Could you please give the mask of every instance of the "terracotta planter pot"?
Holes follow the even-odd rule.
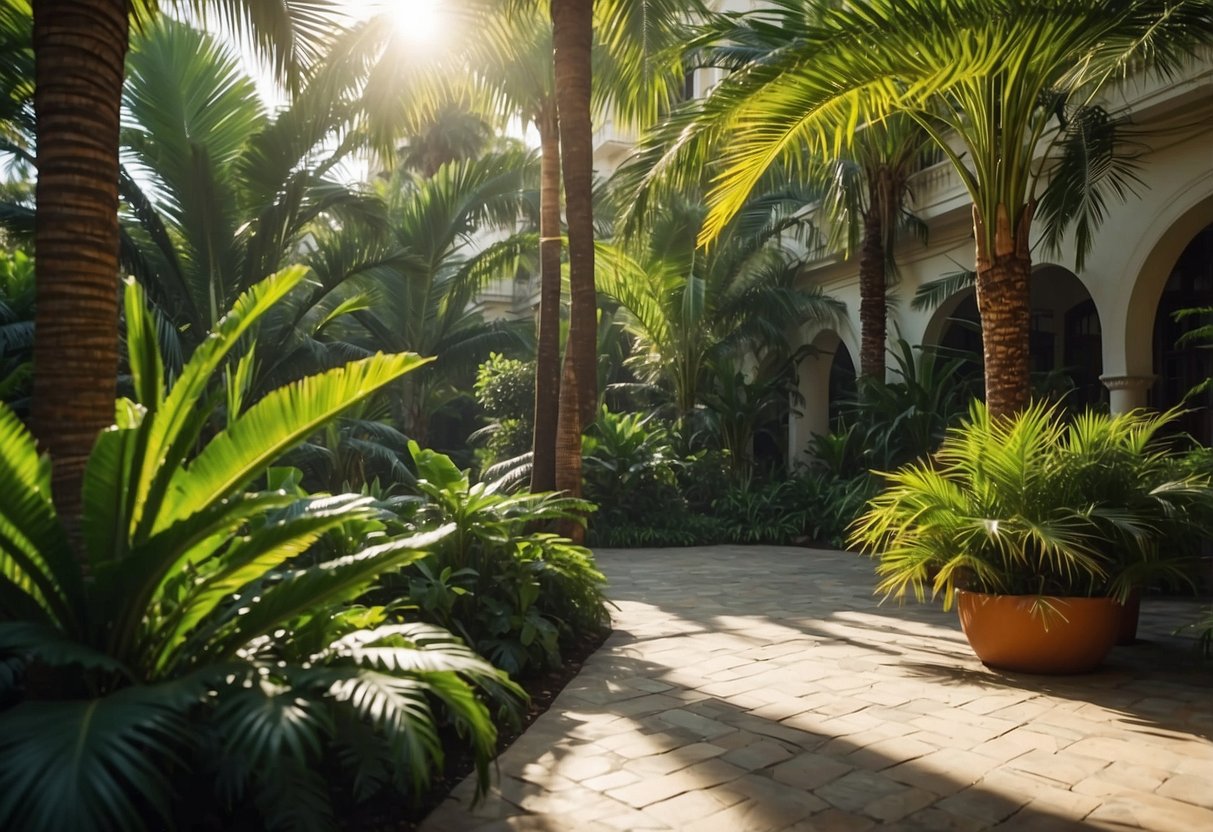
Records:
[[[976,592],[957,591],[957,606],[962,627],[974,651],[984,664],[993,668],[1037,674],[1061,674],[1086,672],[1098,666],[1116,642],[1120,631],[1123,607],[1112,598],[1091,598],[990,595]],[[1041,602],[1048,603],[1049,609],[1032,611]]]

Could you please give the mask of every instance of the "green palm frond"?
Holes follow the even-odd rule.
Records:
[[[911,591],[921,600],[927,584],[950,605],[957,586],[993,592],[1048,595],[1125,595],[1142,574],[1182,575],[1184,557],[1161,559],[1154,554],[1163,539],[1180,546],[1185,534],[1177,522],[1192,524],[1186,534],[1203,527],[1213,493],[1206,478],[1180,475],[1169,455],[1154,443],[1156,435],[1175,415],[1085,413],[1068,422],[1057,408],[1037,404],[1013,418],[993,419],[981,403],[974,404],[968,420],[951,430],[931,461],[908,466],[885,476],[888,485],[853,527],[851,540],[880,558],[878,591],[901,599]]]
[[[432,531],[400,538],[366,548],[357,553],[305,568],[288,571],[277,577],[281,579],[269,585],[247,585],[234,604],[205,631],[194,636],[195,644],[212,660],[230,658],[254,638],[272,630],[280,624],[321,605],[351,599],[364,590],[382,573],[422,557],[425,549],[439,542],[453,530],[447,524]],[[253,598],[258,599],[255,605],[239,606],[242,602],[246,604]]]
[[[169,487],[175,509],[161,522],[167,524],[190,516],[244,485],[278,457],[344,410],[389,382],[415,369],[429,360],[413,355],[378,355],[301,381],[270,393],[234,420],[228,428],[213,438],[193,462],[175,476]]]
[[[335,34],[348,19],[341,3],[330,0],[264,0],[260,2],[245,0],[177,0],[183,4],[187,3],[201,19],[215,21],[225,30],[240,38],[258,54],[269,61],[278,80],[294,90],[327,50]]]
[[[911,301],[911,308],[918,310],[931,309],[937,308],[947,300],[972,287],[976,279],[976,272],[962,267],[957,270],[946,274],[934,280],[928,281],[922,284],[916,289],[915,294]]]
[[[1135,60],[1166,74],[1210,36],[1211,24],[1202,1],[1138,0],[1107,6],[1071,0],[1050,4],[1046,10],[1017,0],[955,3],[950,0],[864,0],[827,8],[795,29],[797,36],[766,55],[737,68],[702,102],[672,116],[656,140],[643,147],[642,180],[660,179],[681,166],[694,171],[710,146],[724,148],[715,161],[709,214],[701,237],[705,242],[718,236],[770,167],[778,162],[797,175],[819,158],[837,157],[859,143],[864,131],[856,129],[902,112],[924,130],[952,163],[992,236],[999,205],[1014,220],[1033,197],[1039,177],[1048,170],[1063,135],[1049,101],[1086,105],[1106,80],[1123,75]],[[953,147],[950,137],[958,138],[964,149]],[[1044,146],[1044,164],[1036,156]],[[992,239],[982,241],[992,251]]]
[[[1059,155],[1039,205],[1039,214],[1045,226],[1044,244],[1049,251],[1061,253],[1065,231],[1073,227],[1075,268],[1080,271],[1094,244],[1094,232],[1106,216],[1108,197],[1114,197],[1122,202],[1135,195],[1143,183],[1136,172],[1140,169],[1140,158],[1148,148],[1135,138],[1125,116],[1114,117],[1101,107],[1085,106],[1065,115]]]
[[[18,618],[67,626],[76,624],[76,611],[83,588],[66,536],[57,521],[51,497],[50,460],[39,455],[32,435],[8,407],[0,403],[0,440],[6,452],[0,456],[0,481],[9,495],[0,508],[0,607],[3,618]]]
[[[143,830],[149,808],[163,822],[168,822],[171,793],[168,771],[189,732],[185,717],[187,709],[202,702],[206,689],[198,680],[187,679],[159,685],[130,687],[99,699],[25,702],[0,714],[0,747],[7,762],[0,773],[0,820],[6,827],[36,830],[118,828]]]
[[[303,696],[292,685],[280,684],[265,678],[255,678],[250,674],[239,687],[234,686],[223,694],[214,715],[217,727],[226,738],[225,752],[241,758],[254,770],[277,764],[286,758],[302,763],[320,756],[324,739],[333,732],[329,715],[319,702]]]

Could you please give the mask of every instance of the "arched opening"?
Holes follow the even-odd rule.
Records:
[[[1166,409],[1184,402],[1190,391],[1213,376],[1213,356],[1208,339],[1190,336],[1197,328],[1213,325],[1213,315],[1203,314],[1179,315],[1182,311],[1213,306],[1213,223],[1194,236],[1174,264],[1157,304],[1153,330],[1153,365],[1156,378],[1149,400],[1151,407]],[[1213,444],[1213,392],[1206,390],[1185,401],[1189,411],[1181,416],[1178,426],[1205,444]]]
[[[818,333],[810,343],[810,348],[798,365],[798,389],[800,400],[794,403],[788,431],[788,454],[793,463],[806,460],[807,447],[813,436],[827,434],[834,428],[837,418],[837,403],[843,399],[853,397],[856,389],[856,373],[851,351],[837,332],[827,330]]]
[[[844,401],[853,400],[857,394],[857,374],[855,364],[845,344],[839,341],[834,351],[833,358],[830,365],[828,385],[828,406],[829,426],[831,431],[837,430],[839,426],[840,411],[839,404]]]
[[[1108,398],[1100,379],[1102,368],[1102,331],[1098,311],[1090,294],[1077,276],[1064,267],[1043,263],[1033,271],[1031,290],[1030,356],[1034,391],[1039,397],[1062,398],[1073,407],[1103,405]],[[974,289],[965,289],[940,307],[926,332],[936,334],[933,342],[947,358],[958,357],[966,363],[965,375],[976,379],[982,375],[982,334]]]

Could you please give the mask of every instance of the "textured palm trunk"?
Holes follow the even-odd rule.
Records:
[[[557,487],[573,495],[581,494],[581,473],[580,438],[583,427],[593,420],[597,406],[596,325],[596,297],[594,277],[592,190],[591,66],[592,0],[551,0],[557,101],[569,244],[570,276],[570,324],[560,402],[556,475]],[[580,536],[579,526],[574,535]]]
[[[533,435],[533,463],[531,479],[531,492],[551,491],[556,488],[556,444],[561,380],[560,353],[561,253],[560,202],[560,140],[556,115],[553,102],[537,122],[540,139],[540,296],[537,343]]]
[[[119,115],[129,30],[126,0],[37,0],[33,3],[37,130],[36,295],[37,302],[32,421],[35,433],[54,461],[53,487],[56,504],[71,528],[80,514],[80,489],[86,460],[99,432],[113,423],[118,351],[118,189]]]
[[[1029,237],[1034,205],[1028,204],[1014,229],[1004,208],[999,206],[992,251],[985,244],[985,229],[982,219],[974,212],[977,244],[976,271],[976,295],[982,325],[985,372],[986,400],[990,413],[995,416],[1011,416],[1026,408],[1030,399],[1030,283],[1031,263]]]
[[[864,218],[859,264],[860,316],[861,341],[860,356],[860,372],[863,376],[880,381],[885,379],[886,365],[887,316],[886,311],[886,267],[885,234],[880,211],[871,207]]]

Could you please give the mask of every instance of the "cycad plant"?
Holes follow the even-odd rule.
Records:
[[[123,103],[126,122],[122,135],[125,163],[120,191],[124,200],[123,265],[142,280],[150,296],[173,320],[189,347],[201,339],[233,300],[248,287],[297,259],[310,248],[310,235],[318,220],[384,229],[383,205],[371,195],[342,183],[336,169],[347,149],[333,139],[345,116],[340,101],[326,100],[323,90],[305,89],[285,108],[272,114],[260,98],[254,81],[241,66],[239,53],[216,37],[164,18],[146,28],[133,42]]]
[[[268,464],[348,408],[425,362],[414,355],[375,355],[271,392],[214,431],[214,413],[223,398],[212,381],[239,342],[251,336],[258,319],[300,281],[302,268],[280,273],[247,291],[193,354],[172,386],[167,386],[152,317],[137,282],[126,284],[126,321],[134,397],[118,401],[115,424],[102,434],[87,464],[80,527],[65,528],[50,499],[50,463],[9,409],[0,408],[0,489],[0,675],[0,827],[30,829],[130,829],[197,824],[199,817],[175,817],[177,811],[222,812],[254,807],[269,828],[307,828],[332,819],[325,780],[315,770],[326,754],[341,751],[363,794],[377,778],[413,789],[424,783],[440,756],[438,701],[470,739],[483,777],[496,734],[474,685],[513,690],[498,672],[442,629],[388,620],[384,609],[349,606],[383,571],[414,561],[451,531],[450,526],[407,537],[370,536],[340,556],[295,559],[345,524],[374,515],[370,499],[355,495],[305,496],[255,487]],[[205,792],[191,810],[181,809],[189,793]]]
[[[1208,478],[1181,471],[1175,454],[1160,442],[1159,432],[1175,415],[1137,412],[1114,415],[1087,412],[1068,421],[1058,408],[1037,403],[1012,419],[995,417],[980,403],[974,403],[967,421],[950,430],[935,456],[886,475],[887,485],[852,528],[851,542],[879,558],[877,591],[901,599],[911,592],[921,602],[928,587],[950,607],[957,587],[990,593],[1053,596],[1113,596],[1123,600],[1148,577],[1185,579],[1186,555],[1208,528],[1213,495]]]

